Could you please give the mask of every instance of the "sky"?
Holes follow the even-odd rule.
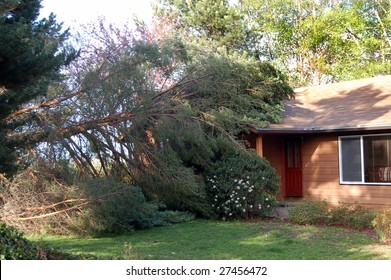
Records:
[[[40,3],[43,7],[40,11],[40,17],[47,17],[52,11],[57,17],[57,22],[63,22],[65,27],[77,28],[80,25],[95,21],[99,16],[103,16],[110,22],[117,24],[125,23],[131,19],[133,15],[134,15],[147,22],[151,19],[152,14],[152,10],[150,6],[151,0],[104,0],[106,1],[98,0],[44,0]]]

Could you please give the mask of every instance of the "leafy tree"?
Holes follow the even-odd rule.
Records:
[[[269,57],[278,68],[289,74],[291,79],[296,85],[314,85],[339,80],[347,80],[373,76],[377,74],[385,74],[390,73],[390,43],[391,35],[390,12],[390,1],[363,0],[345,1],[332,1],[328,0],[318,1],[301,0],[297,1],[287,1],[275,0],[261,3],[257,1],[243,1],[254,7],[264,15],[262,27],[265,33],[269,33],[269,53],[273,55]]]
[[[391,41],[390,2],[386,0],[354,0],[350,1],[336,0],[323,0],[319,1],[301,0],[277,0],[257,1],[253,0],[229,1],[207,1],[161,0],[157,6],[159,12],[179,20],[179,27],[190,37],[204,37],[210,40],[216,41],[218,46],[227,46],[228,50],[251,56],[264,61],[268,61],[274,66],[289,76],[291,84],[295,86],[304,86],[373,76],[379,74],[389,74],[391,67],[390,59]]]
[[[40,121],[40,116],[34,110],[44,105],[49,83],[60,78],[59,71],[62,66],[66,65],[75,58],[76,53],[73,49],[66,46],[65,42],[68,36],[68,31],[61,32],[61,25],[56,22],[54,14],[47,19],[38,20],[41,0],[23,0],[21,1],[3,1],[0,5],[0,140],[2,144],[0,148],[0,172],[11,176],[16,170],[17,150],[26,146],[26,139],[20,137],[18,141],[10,141],[9,136],[18,133],[24,133],[32,124]]]

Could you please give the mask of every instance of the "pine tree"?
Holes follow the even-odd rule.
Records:
[[[66,65],[76,57],[77,52],[73,49],[64,45],[70,31],[62,31],[62,25],[57,23],[55,17],[52,13],[48,19],[43,19],[38,21],[39,11],[41,7],[41,0],[26,0],[18,1],[9,0],[0,2],[0,143],[0,174],[12,175],[17,169],[16,161],[18,149],[25,146],[24,140],[17,143],[8,141],[8,135],[24,129],[24,125],[31,121],[32,115],[27,118],[13,118],[14,113],[28,106],[44,100],[50,82],[60,78],[59,71],[62,66]]]

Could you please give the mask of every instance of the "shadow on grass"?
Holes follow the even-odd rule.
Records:
[[[391,257],[391,248],[378,245],[366,234],[350,230],[330,227],[326,228],[310,226],[301,226],[273,221],[252,223],[234,222],[222,222],[199,220],[183,224],[148,230],[138,231],[130,235],[122,235],[117,237],[95,238],[74,238],[54,237],[34,238],[35,241],[43,241],[52,246],[59,247],[71,253],[78,253],[93,254],[103,258],[117,258],[124,259],[133,257],[143,259],[177,259],[181,260],[194,259],[198,260],[219,259],[246,259],[283,260],[290,259],[294,260],[363,259],[386,259]],[[131,244],[131,248],[126,247],[125,244]]]

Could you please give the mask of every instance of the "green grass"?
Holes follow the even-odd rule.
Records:
[[[368,234],[346,229],[331,227],[302,226],[274,221],[263,221],[251,223],[241,222],[226,222],[198,220],[180,224],[148,230],[138,231],[130,235],[123,235],[115,237],[93,238],[78,238],[54,236],[29,236],[30,240],[42,242],[51,246],[58,247],[70,253],[76,253],[93,254],[103,258],[132,259],[162,259],[166,260],[175,259],[181,260],[236,259],[251,260],[255,259],[276,260],[290,259],[294,260],[355,259],[391,259],[391,246],[377,244]]]

